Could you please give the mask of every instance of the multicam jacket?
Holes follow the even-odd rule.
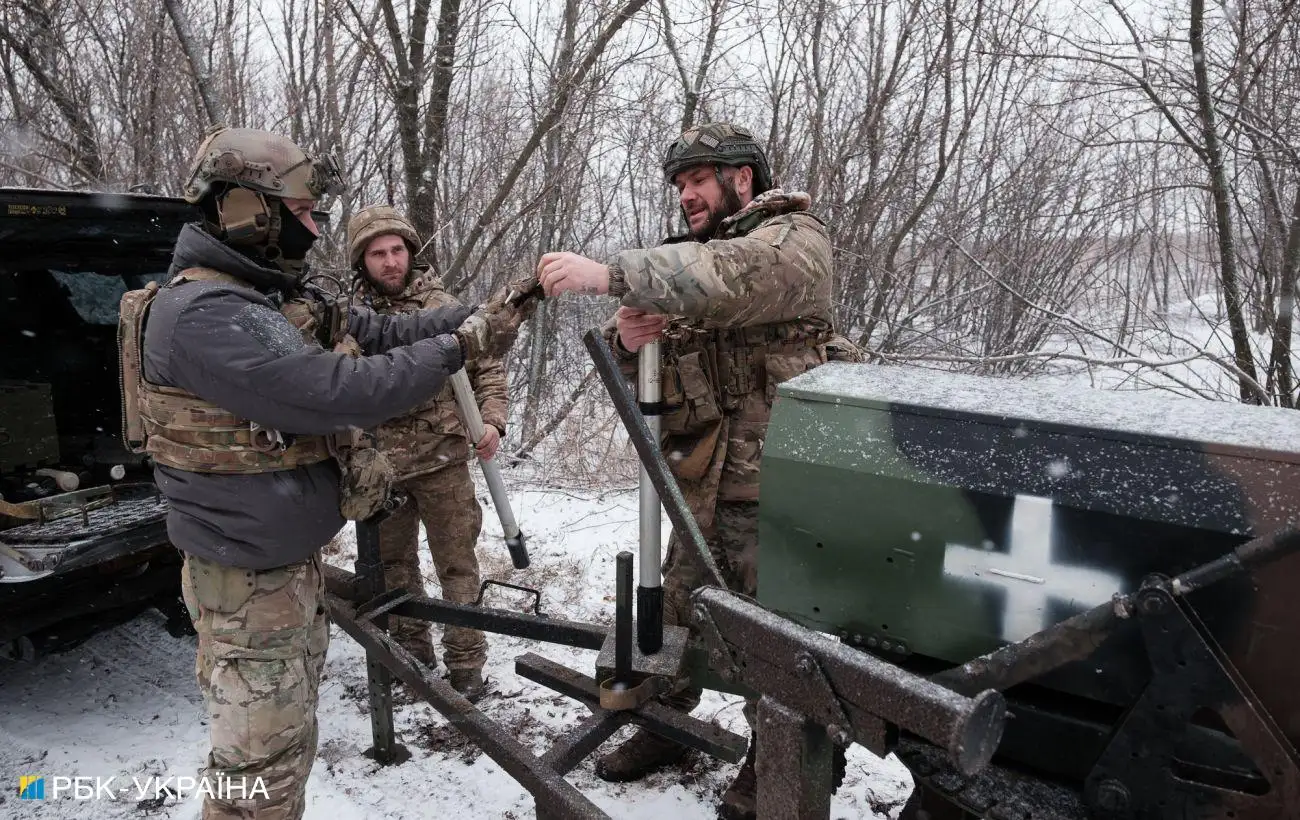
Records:
[[[662,382],[667,412],[663,421],[665,452],[702,527],[709,525],[716,500],[756,500],[763,443],[777,384],[832,358],[853,357],[855,348],[833,332],[831,305],[831,249],[823,223],[810,212],[807,194],[768,190],[723,223],[713,241],[672,242],[655,248],[623,251],[609,258],[611,291],[626,306],[674,317],[665,333]],[[636,357],[619,346],[613,321],[606,324],[606,334],[628,373],[636,372]]]
[[[398,478],[409,478],[468,462],[471,456],[468,434],[459,416],[453,390],[449,382],[441,392],[406,415],[383,424],[376,431],[376,446],[387,454]],[[410,282],[401,294],[391,297],[379,294],[362,279],[353,299],[354,304],[367,306],[384,315],[409,313],[428,308],[460,307],[462,303],[444,290],[438,277],[425,266],[417,266]],[[504,435],[507,421],[507,377],[503,362],[498,359],[482,359],[465,364],[476,395],[484,424],[491,425]]]

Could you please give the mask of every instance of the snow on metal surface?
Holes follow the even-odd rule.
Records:
[[[974,415],[999,423],[1036,422],[1127,434],[1300,454],[1300,414],[1293,410],[1186,398],[1163,393],[1095,389],[1077,385],[1046,386],[1032,381],[951,373],[912,367],[829,363],[785,382],[781,390],[834,397],[857,404],[890,405]]]

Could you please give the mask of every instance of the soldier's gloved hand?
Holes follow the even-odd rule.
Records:
[[[471,314],[455,332],[467,361],[484,357],[498,358],[504,355],[513,344],[522,323],[534,313],[542,293],[534,276],[511,283],[496,293],[482,306]]]

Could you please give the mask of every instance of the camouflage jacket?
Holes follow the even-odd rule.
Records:
[[[449,381],[441,392],[406,415],[383,424],[376,431],[376,445],[387,454],[398,478],[409,478],[468,462],[471,456],[468,434],[459,416],[453,390]],[[365,305],[382,314],[410,313],[427,308],[459,306],[460,302],[444,290],[438,278],[426,266],[417,266],[410,282],[400,295],[389,297],[377,293],[363,279],[353,298],[354,304]],[[466,362],[466,371],[475,390],[484,424],[495,426],[504,436],[507,419],[507,379],[503,362],[497,358]]]
[[[655,248],[623,251],[607,260],[611,271],[611,291],[625,306],[674,316],[665,335],[662,381],[668,412],[664,418],[664,448],[702,527],[709,525],[716,500],[749,500],[758,498],[761,452],[777,384],[827,360],[829,348],[848,344],[833,334],[831,306],[831,246],[822,222],[808,211],[810,202],[806,194],[771,190],[722,223],[713,241],[670,242]],[[606,324],[607,337],[629,374],[636,372],[636,357],[617,344],[613,320]]]

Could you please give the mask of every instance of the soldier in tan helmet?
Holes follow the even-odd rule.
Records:
[[[380,546],[387,586],[424,594],[424,583],[418,555],[419,529],[422,522],[444,599],[459,603],[473,603],[477,598],[481,578],[475,549],[483,520],[470,471],[471,457],[488,460],[494,457],[507,421],[507,378],[501,358],[486,356],[466,361],[465,367],[476,395],[485,428],[483,440],[471,443],[459,415],[451,385],[401,418],[388,421],[376,431],[376,445],[387,453],[399,485],[410,499],[380,526]],[[412,223],[390,206],[365,207],[352,217],[348,226],[349,260],[358,279],[353,302],[389,316],[433,308],[459,307],[460,302],[444,290],[438,277],[426,266],[413,261],[422,245]],[[482,630],[447,625],[441,641],[450,684],[473,702],[484,694],[483,670],[488,646]],[[437,662],[426,621],[397,617],[390,619],[390,634],[424,664],[433,669]]]
[[[185,199],[198,206],[200,220],[185,226],[177,240],[167,283],[124,295],[119,328],[126,444],[152,459],[158,488],[168,498],[168,539],[185,554],[181,589],[198,634],[197,678],[208,708],[211,749],[206,762],[205,820],[295,820],[303,815],[306,783],[316,750],[318,687],[329,638],[319,551],[349,519],[365,519],[382,499],[383,460],[373,449],[357,448],[355,434],[431,400],[466,360],[505,353],[529,307],[513,308],[503,292],[478,311],[453,306],[390,317],[340,302],[307,286],[305,257],[317,237],[312,208],[323,195],[340,191],[343,179],[332,162],[313,158],[288,139],[265,131],[219,128],[202,141],[184,188]]]
[[[729,588],[750,595],[756,594],[759,472],[762,447],[776,385],[831,358],[857,358],[856,348],[833,332],[831,304],[832,251],[824,225],[811,211],[808,195],[774,188],[766,155],[747,129],[728,123],[712,123],[690,129],[669,145],[662,166],[667,183],[675,186],[689,231],[655,248],[624,250],[600,261],[569,253],[547,253],[538,262],[537,273],[548,297],[566,291],[617,296],[622,303],[605,334],[628,376],[637,373],[637,352],[648,340],[663,339],[662,391],[668,410],[662,418],[663,448]],[[597,763],[597,775],[611,781],[633,780],[683,758],[686,748],[643,729]],[[702,563],[673,534],[664,566],[664,623],[690,626],[689,596],[705,579]],[[755,817],[754,743],[719,810],[723,818]],[[663,700],[687,712],[699,703],[700,689],[686,689]],[[747,704],[746,717],[753,723],[753,703]]]

